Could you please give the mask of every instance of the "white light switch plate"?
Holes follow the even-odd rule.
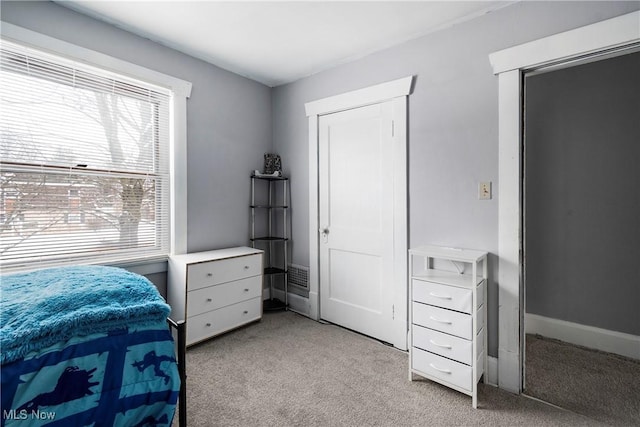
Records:
[[[492,198],[491,183],[492,182],[479,182],[478,187],[478,199],[481,200],[489,200]]]

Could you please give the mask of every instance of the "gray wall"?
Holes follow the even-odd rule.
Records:
[[[283,156],[283,167],[291,177],[292,219],[292,259],[295,264],[309,265],[308,182],[308,128],[303,103],[411,75],[416,76],[414,90],[409,99],[409,238],[411,247],[427,244],[436,244],[483,249],[496,254],[498,249],[498,105],[497,77],[492,74],[488,55],[495,51],[637,10],[640,5],[636,2],[522,2],[455,26],[275,89],[272,96],[273,132],[274,150]],[[489,287],[489,353],[496,357],[498,344],[497,260],[494,254],[490,258],[492,282]],[[493,181],[494,197],[491,201],[478,201],[476,184],[480,181]]]
[[[0,18],[4,21],[164,73],[192,82],[192,94],[187,103],[188,165],[188,248],[190,252],[248,244],[250,171],[262,168],[263,154],[271,149],[271,88],[229,72],[113,26],[82,15],[51,2],[2,2]]]
[[[304,108],[306,102],[410,75],[416,75],[415,89],[409,100],[409,157],[410,245],[437,244],[484,249],[497,254],[498,194],[490,201],[477,201],[477,181],[491,181],[497,189],[498,163],[497,79],[492,74],[487,55],[491,52],[639,9],[638,2],[523,2],[427,36],[273,90],[157,44],[51,3],[3,1],[0,18],[5,21],[193,82],[193,93],[188,105],[188,250],[193,251],[245,244],[248,238],[249,171],[262,168],[262,154],[272,148],[283,156],[283,169],[291,176],[292,232],[292,262],[309,266],[308,237],[308,131]],[[489,286],[489,342],[491,355],[497,355],[497,286],[494,280]],[[491,256],[492,276],[496,277],[497,261]]]
[[[637,263],[640,255],[640,52],[525,78],[525,155],[526,178],[525,191],[526,211],[525,215],[526,303],[527,312],[544,316],[636,335],[640,335],[640,268]]]

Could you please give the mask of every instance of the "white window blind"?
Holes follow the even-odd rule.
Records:
[[[2,40],[0,58],[0,266],[5,269],[84,262],[104,262],[166,255],[169,251],[169,203],[170,91],[141,81]]]

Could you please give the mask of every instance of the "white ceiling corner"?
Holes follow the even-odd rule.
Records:
[[[285,2],[267,1],[108,1],[64,0],[57,3],[69,8],[109,23],[220,67],[272,87],[288,83],[378,51],[479,16],[514,3],[514,1],[292,1]]]

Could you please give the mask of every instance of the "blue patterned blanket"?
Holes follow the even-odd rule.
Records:
[[[175,358],[174,343],[166,322],[159,322],[155,325],[133,329],[122,329],[80,337],[75,337],[28,354],[26,358],[2,365],[1,386],[1,426],[60,427],[76,426],[129,427],[171,426],[180,390],[180,381]]]
[[[36,351],[58,342],[74,337],[109,331],[120,328],[144,326],[166,320],[170,309],[153,284],[144,277],[119,268],[100,266],[75,266],[39,270],[32,272],[0,276],[0,332],[1,364],[7,363],[23,357],[30,351]]]
[[[119,268],[98,266],[83,266],[46,269],[33,272],[1,276],[0,313],[0,345],[2,356],[0,383],[1,413],[0,426],[154,426],[171,424],[179,394],[180,384],[173,339],[166,321],[170,309],[153,284],[143,277]]]

